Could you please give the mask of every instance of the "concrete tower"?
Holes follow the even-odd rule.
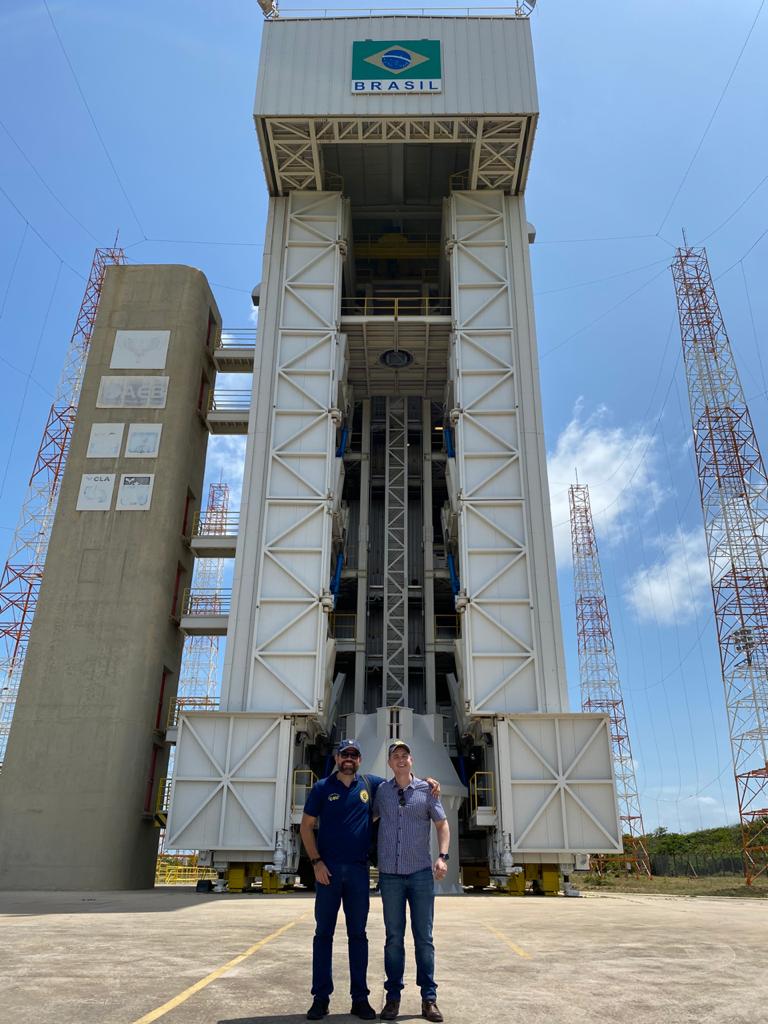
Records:
[[[330,743],[342,733],[360,739],[367,769],[386,774],[385,745],[396,734],[412,744],[417,773],[439,776],[458,847],[447,889],[467,879],[481,885],[490,876],[519,892],[526,875],[551,892],[579,855],[621,850],[606,716],[569,712],[547,487],[528,250],[532,235],[523,200],[538,111],[528,19],[524,18],[396,17],[276,20],[265,23],[254,116],[270,198],[260,296],[260,313],[235,575],[220,711],[181,715],[167,846],[202,849],[237,888],[259,870],[287,876],[302,869],[297,831],[306,783],[327,771]]]
[[[0,785],[0,887],[14,889],[120,889],[152,886],[159,833],[153,822],[157,785],[165,770],[168,750],[163,733],[170,703],[175,699],[183,640],[178,624],[183,591],[193,574],[187,534],[201,494],[208,431],[202,413],[215,376],[212,354],[220,331],[219,313],[202,273],[184,266],[111,266],[107,271],[91,344]]]

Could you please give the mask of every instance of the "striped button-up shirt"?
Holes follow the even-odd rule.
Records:
[[[380,818],[378,841],[378,868],[380,872],[405,875],[431,867],[430,834],[431,822],[446,820],[446,815],[441,803],[431,795],[430,786],[424,781],[412,776],[410,784],[402,789],[402,799],[400,795],[400,788],[394,778],[379,786],[376,795],[373,813]]]

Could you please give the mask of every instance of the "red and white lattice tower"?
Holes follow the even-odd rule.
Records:
[[[81,388],[86,359],[88,353],[106,268],[110,265],[125,263],[123,249],[114,247],[96,249],[77,321],[66,353],[65,362],[30,478],[28,488],[0,581],[0,765],[4,758],[38,595]]]
[[[611,743],[620,819],[624,837],[625,855],[621,860],[639,873],[650,875],[650,861],[644,839],[645,833],[616,656],[587,485],[576,484],[569,487],[569,498],[582,711],[607,714],[610,720]]]
[[[190,636],[185,640],[177,700],[179,708],[210,708],[216,704],[219,640],[218,636]],[[204,603],[208,614],[220,613],[221,599],[220,595],[224,574],[224,558],[198,558],[195,563],[193,589]],[[199,531],[206,536],[225,536],[228,531],[228,522],[230,491],[227,483],[210,483],[207,506],[201,517]]]
[[[768,479],[712,281],[705,249],[678,248],[673,266],[708,555],[742,835],[745,877],[748,884],[768,871]]]

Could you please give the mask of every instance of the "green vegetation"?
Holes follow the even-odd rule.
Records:
[[[587,893],[591,892],[608,894],[615,893],[635,893],[653,895],[679,895],[703,897],[731,897],[768,899],[768,878],[764,877],[757,879],[752,886],[747,886],[742,875],[721,875],[705,877],[668,877],[656,876],[649,878],[634,875],[630,876],[598,875],[597,874],[573,875],[572,880],[577,888]]]
[[[708,829],[684,834],[670,832],[665,828],[661,827],[645,837],[646,845],[651,858],[658,856],[683,857],[687,855],[701,857],[725,858],[732,857],[740,858],[742,853],[741,829],[739,825]]]
[[[704,896],[768,898],[768,876],[759,877],[750,887],[746,885],[742,871],[742,839],[740,825],[694,831],[686,834],[670,832],[662,826],[643,838],[651,860],[654,876],[650,879],[635,872],[628,873],[621,859],[606,858],[602,872],[576,876],[574,880],[578,888],[588,891]]]

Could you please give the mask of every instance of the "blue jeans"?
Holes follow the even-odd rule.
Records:
[[[405,958],[404,942],[407,904],[409,908],[411,928],[414,941],[417,972],[416,980],[423,1000],[435,1001],[437,988],[434,978],[434,948],[432,935],[434,908],[434,884],[432,870],[428,868],[405,875],[380,873],[379,880],[386,933],[385,954],[385,987],[387,998],[399,1001],[403,985]]]
[[[332,968],[333,939],[339,908],[343,904],[347,930],[351,996],[353,1001],[364,999],[370,994],[367,986],[368,944],[366,926],[369,907],[369,872],[367,864],[328,864],[332,879],[328,885],[316,884],[315,909],[316,929],[313,944],[313,962],[312,995],[318,1000],[327,1001],[333,991]]]

